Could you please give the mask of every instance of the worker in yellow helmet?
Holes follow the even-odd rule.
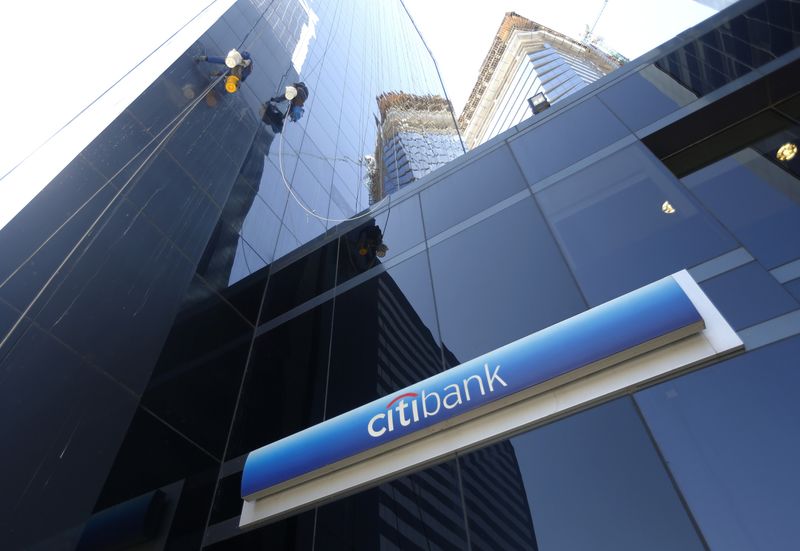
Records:
[[[224,57],[201,55],[194,57],[196,62],[205,62],[227,66],[229,73],[225,80],[225,88],[228,93],[235,93],[239,88],[241,83],[251,74],[253,66],[253,61],[248,51],[240,53],[234,48]],[[214,77],[224,74],[218,71],[210,74]]]

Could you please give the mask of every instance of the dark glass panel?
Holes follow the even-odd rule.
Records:
[[[748,148],[681,179],[686,185],[742,243],[765,268],[770,269],[800,257],[800,240],[786,237],[800,235],[800,185],[797,178],[760,154],[756,150]]]
[[[333,169],[332,162],[323,156],[310,137],[306,136],[302,144],[300,156],[310,172],[323,187],[328,188],[332,179]]]
[[[428,265],[426,254],[422,253],[336,297],[333,337],[331,347],[331,364],[328,388],[326,419],[335,416],[396,390],[418,382],[442,371],[442,359]]]
[[[0,231],[0,248],[3,252],[0,256],[0,296],[19,309],[24,310],[29,303],[60,264],[70,249],[76,245],[88,228],[97,218],[118,191],[113,185],[105,185],[106,180],[82,158],[78,157],[69,164]],[[4,281],[18,269],[20,270],[8,282]]]
[[[323,417],[324,398],[327,374],[332,312],[332,302],[327,302],[283,324],[256,338],[246,374],[231,436],[228,458],[234,458],[320,422]]]
[[[139,408],[131,424],[95,507],[96,514],[113,507],[117,507],[148,492],[159,490],[163,495],[164,507],[159,511],[160,537],[165,548],[184,549],[196,549],[200,546],[217,476],[219,471],[219,463],[152,415]]]
[[[538,550],[528,500],[514,449],[509,440],[462,456],[459,460],[470,535],[471,548],[475,550],[514,549]]]
[[[323,506],[318,509],[315,548],[327,550],[364,549],[443,550],[461,550],[467,548],[463,518],[463,512],[455,463],[448,462]]]
[[[756,5],[747,11],[736,16],[693,41],[686,44],[657,61],[656,65],[660,67],[700,95],[704,95],[790,51],[800,43],[800,17],[793,2],[784,0],[767,0]]]
[[[31,310],[37,321],[82,356],[137,392],[144,388],[192,276],[193,267],[137,209],[126,202],[120,202],[117,207],[111,209],[98,228],[57,275]],[[20,309],[28,305],[26,294],[17,292],[19,283],[34,283],[30,291],[38,291],[44,283],[24,276],[29,272],[22,272],[20,277],[9,282],[1,291],[12,297],[22,295],[26,299]],[[35,258],[27,266],[35,272],[37,268]],[[49,277],[53,272],[48,268],[40,277]]]
[[[169,155],[163,153],[158,155],[145,171],[130,182],[122,181],[127,187],[123,195],[141,211],[194,262],[200,257],[220,216],[220,207],[211,201],[205,191],[200,189],[192,179]]]
[[[238,282],[264,267],[272,257],[280,228],[280,224],[270,210],[253,194],[253,204],[248,206],[250,213],[244,221],[244,228],[240,219],[238,228],[234,226],[224,217],[219,220],[213,230],[197,265],[197,273],[215,289],[220,291]],[[244,231],[258,241],[259,251],[255,250],[242,234]]]
[[[800,279],[795,279],[784,284],[784,287],[800,302]]]
[[[643,147],[637,144],[622,150],[559,182],[536,195],[590,305],[596,305],[672,273],[695,265],[737,247],[737,243],[685,192],[672,175]]]
[[[260,551],[272,549],[290,551],[312,551],[315,531],[315,511],[309,511],[233,537],[203,548],[207,551]]]
[[[503,146],[473,162],[468,164],[423,191],[421,197],[425,219],[425,228],[428,236],[433,236],[527,187],[525,181],[508,147]]]
[[[325,209],[321,212],[316,212],[307,205],[302,197],[297,198],[290,196],[288,199],[282,222],[302,244],[307,243],[325,232],[325,223],[318,217],[326,218],[328,203],[325,201]],[[320,193],[319,200],[323,191],[318,185],[317,192]]]
[[[281,229],[276,247],[275,258],[278,259],[298,248],[301,244],[300,242],[284,224]],[[269,315],[266,311],[263,315],[267,316]]]
[[[466,361],[578,313],[585,308],[581,295],[533,199],[527,198],[431,248],[430,253],[435,292],[444,346],[449,352],[447,360],[451,365]]]
[[[590,549],[616,551],[705,549],[630,399],[624,398],[553,423],[511,439],[530,507],[539,547],[544,550]]]
[[[209,47],[217,47],[206,40],[208,33],[200,41],[196,42],[165,71],[127,108],[127,112],[142,124],[149,134],[163,138],[183,114],[187,112],[192,101],[205,91],[210,83],[209,69],[194,61],[194,56],[205,53],[204,43],[208,42]],[[205,108],[213,108],[212,104],[219,101],[220,94],[215,90],[210,96],[204,96],[197,105],[203,104]],[[227,26],[221,19],[215,26]],[[207,52],[211,55],[220,55],[213,52]],[[217,86],[223,94],[222,86]]]
[[[309,209],[314,213],[322,217],[327,217],[330,198],[328,190],[330,187],[330,182],[320,183],[301,159],[297,164],[296,169],[290,181],[292,189],[299,200]]]
[[[797,399],[800,377],[796,360],[800,352],[800,338],[794,337],[637,393],[636,399],[653,434],[711,549],[742,550],[792,549],[800,539],[800,527],[796,521],[800,514],[800,479],[797,475],[797,466],[800,462],[800,441],[796,438],[800,417],[800,403]]]
[[[340,240],[340,247],[337,285],[406,251],[425,240],[417,196],[399,203],[390,203],[389,211],[384,211],[373,218],[368,217],[356,227],[343,235]]]
[[[742,329],[799,308],[798,302],[765,270],[757,262],[752,262],[701,283],[701,287],[734,329]]]
[[[652,65],[648,65],[643,69],[616,82],[610,87],[599,93],[598,97],[632,130],[637,130],[659,119],[696,99],[696,95],[660,69]]]
[[[253,329],[239,314],[199,280],[195,279],[176,318],[142,399],[143,405],[185,436],[215,456],[222,458],[250,347]]]
[[[238,518],[242,511],[243,501],[241,497],[241,486],[242,472],[240,471],[229,476],[220,479],[218,484],[213,503],[209,523],[211,525],[234,518]]]
[[[122,175],[130,175],[131,170],[122,168],[131,161],[130,167],[135,168],[137,159],[140,163],[152,151],[157,140],[150,133],[146,132],[143,125],[129,114],[127,110],[115,118],[84,150],[80,155],[85,159],[106,178],[114,178],[114,182],[119,183]]]
[[[525,175],[529,184],[534,185],[540,180],[567,167],[600,149],[615,142],[629,133],[620,121],[596,98],[591,98],[559,113],[542,125],[524,133],[510,141],[511,148]]]
[[[270,208],[281,218],[285,209],[288,192],[286,187],[283,182],[274,153],[273,152],[264,165],[264,172],[256,188],[259,195]],[[289,170],[284,164],[284,170]],[[294,171],[294,164],[290,169]]]
[[[270,275],[262,314],[261,323],[273,318],[299,305],[333,287],[334,283],[337,257],[337,240],[326,244],[284,268]]]
[[[7,444],[0,473],[0,528],[4,549],[73,549],[79,539],[83,525],[88,519],[136,409],[137,399],[105,375],[85,365],[69,350],[36,328],[24,323],[0,355],[0,438]],[[2,320],[17,318],[0,305]]]
[[[266,260],[253,249],[248,242],[241,237],[237,244],[236,252],[234,256],[229,279],[229,285],[233,285],[242,280],[260,271],[267,266]]]
[[[231,132],[245,133],[245,129],[240,122],[240,102],[227,98],[222,98],[211,107],[206,101],[199,102],[186,117],[181,120],[179,126],[164,144],[167,153],[192,179],[195,184],[206,192],[216,204],[223,205],[237,174],[241,158],[236,163],[221,144],[221,140],[226,140]],[[143,155],[138,161],[145,160]],[[237,157],[242,152],[236,151]]]

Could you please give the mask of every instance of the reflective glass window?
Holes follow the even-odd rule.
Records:
[[[311,252],[289,265],[270,275],[262,314],[261,323],[283,313],[333,287],[335,277],[337,250],[337,241],[326,244],[316,250]]]
[[[752,148],[748,148],[683,178],[684,183],[768,270],[800,257],[800,240],[787,237],[800,235],[800,182],[796,176]]]
[[[35,327],[23,323],[4,351],[0,364],[3,375],[0,387],[0,436],[11,451],[4,455],[0,479],[0,508],[3,512],[0,528],[4,548],[11,549],[51,548],[73,549],[78,541],[82,527],[94,510],[95,502],[136,409],[137,398],[102,372],[81,362],[78,356]],[[17,316],[0,304],[3,337]]]
[[[557,114],[543,124],[528,131],[510,141],[511,148],[521,167],[528,181],[531,185],[585,157],[625,136],[629,132],[617,118],[596,98],[590,98]]]
[[[220,464],[185,437],[172,429],[166,423],[140,407],[129,426],[96,502],[93,518],[101,518],[99,529],[105,537],[99,541],[87,537],[94,534],[88,529],[93,525],[91,520],[82,534],[83,540],[78,548],[128,548],[133,543],[141,543],[145,547],[158,548],[183,547],[196,549],[200,547]],[[137,498],[154,491],[161,505],[150,512],[160,526],[156,535],[133,541],[119,538],[144,535],[133,530],[120,530],[127,527],[120,517],[130,522],[131,505]],[[143,525],[147,519],[140,519]]]
[[[784,287],[800,302],[800,279],[795,279],[784,284]]]
[[[800,307],[795,299],[765,270],[755,261],[700,283],[701,287],[734,329],[741,329],[772,318],[796,309]]]
[[[418,197],[414,196],[400,203],[390,203],[390,207],[373,218],[365,218],[359,225],[345,233],[340,239],[340,252],[337,284],[340,284],[357,275],[391,259],[423,241],[424,237]]]
[[[796,472],[800,460],[800,441],[797,436],[800,419],[800,403],[797,399],[800,377],[796,362],[800,351],[800,337],[794,337],[636,393],[636,401],[711,549],[758,550],[793,549],[800,540],[800,526],[795,520],[800,517],[800,478]]]
[[[242,533],[236,528],[231,528],[231,537],[202,548],[207,551],[232,551],[274,549],[289,551],[312,551],[313,547],[315,527],[316,511],[312,510],[280,521],[270,523],[255,530]]]
[[[228,450],[228,458],[234,458],[320,422],[323,417],[324,398],[330,340],[332,305],[329,301],[280,325],[255,339],[238,407]]]
[[[665,276],[719,255],[739,246],[684,190],[670,172],[653,157],[642,145],[636,144],[611,155],[583,170],[560,181],[537,194],[540,203],[590,305],[596,305]]]
[[[430,254],[437,306],[448,363],[454,365],[471,359],[566,318],[583,310],[584,304],[579,291],[533,199],[529,197],[432,247]]]
[[[648,65],[643,69],[615,82],[612,86],[600,92],[598,96],[632,130],[637,130],[657,120],[694,100],[697,96],[672,77],[653,65]]]
[[[111,209],[97,231],[70,260],[34,304],[30,312],[40,326],[49,330],[64,343],[137,392],[141,392],[146,385],[192,276],[193,266],[136,207],[123,200],[116,209]],[[53,264],[44,269],[37,265],[38,257],[29,261],[17,276],[0,289],[0,295],[22,311],[54,271],[75,242],[67,242],[67,247],[51,257]],[[28,277],[31,272],[39,277]]]
[[[222,457],[249,350],[253,332],[252,326],[218,295],[195,278],[176,317],[169,335],[142,398],[142,403],[154,413],[218,458]]]
[[[317,510],[316,549],[430,550],[459,550],[468,549],[464,527],[464,519],[456,467],[453,461],[415,473],[321,507]]]
[[[537,550],[537,546],[528,498],[514,448],[510,441],[505,441],[459,457],[463,490],[472,549],[488,550],[499,549],[516,549]]]
[[[631,400],[624,398],[553,423],[511,439],[520,473],[508,472],[507,477],[521,477],[532,517],[539,548],[543,550],[563,550],[586,549],[615,551],[664,550],[700,550],[704,547]]]
[[[456,172],[445,177],[426,189],[420,194],[425,218],[425,228],[429,237],[434,236],[448,228],[512,195],[526,187],[525,181],[508,147],[504,146],[483,156],[476,161],[460,167]]]
[[[327,401],[327,418],[343,413],[394,391],[430,377],[443,369],[442,358],[427,255],[423,252],[350,290],[335,296],[335,318],[331,348],[331,365]]]

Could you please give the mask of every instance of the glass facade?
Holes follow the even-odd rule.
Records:
[[[399,90],[420,96],[442,95],[431,61],[399,2],[253,2],[240,0],[0,233],[0,434],[8,444],[2,471],[2,541],[7,549],[542,549],[796,549],[798,543],[800,384],[795,366],[800,347],[799,177],[795,159],[778,159],[778,149],[796,138],[796,49],[777,51],[771,65],[738,76],[706,97],[658,62],[691,48],[699,36],[729,33],[751,48],[761,47],[735,23],[780,3],[747,1],[730,7],[674,43],[583,89],[531,122],[370,205],[369,157],[377,150],[380,94]],[[745,342],[745,352],[615,396],[487,446],[450,455],[441,462],[249,530],[239,529],[241,469],[247,452],[399,389],[686,267]],[[193,57],[244,44],[253,56],[253,72],[234,95],[209,86],[208,68]],[[301,79],[312,89],[304,117],[277,134],[260,122],[260,103]],[[710,106],[744,119],[755,109],[772,113],[784,123],[752,134],[726,134],[721,148]],[[675,171],[669,158],[680,147],[702,152],[691,172]],[[683,146],[672,138],[683,124],[697,131]],[[186,117],[161,144],[162,131],[178,115]],[[755,96],[749,87],[764,85],[771,93]],[[670,152],[652,145],[670,141]]]

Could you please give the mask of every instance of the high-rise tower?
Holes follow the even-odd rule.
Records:
[[[378,128],[375,155],[375,165],[371,172],[370,195],[372,203],[397,191],[461,155],[464,151],[455,123],[450,102],[440,95],[424,96],[401,92],[382,93],[377,99],[380,116],[376,121]]]
[[[459,124],[467,146],[471,149],[531,116],[531,109],[528,100],[542,92],[551,105],[577,91],[620,66],[625,59],[606,54],[593,45],[582,43],[513,12],[507,12],[480,69],[478,79],[459,118]]]

